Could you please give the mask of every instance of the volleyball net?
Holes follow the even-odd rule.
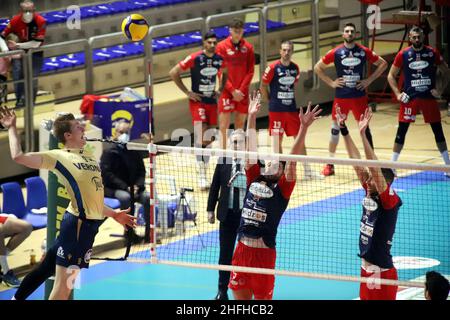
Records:
[[[160,263],[199,268],[306,277],[347,281],[368,282],[367,278],[360,278],[361,259],[358,255],[361,222],[365,193],[354,171],[353,166],[389,168],[395,169],[397,176],[392,186],[402,201],[398,214],[391,252],[395,266],[398,270],[399,281],[379,280],[381,284],[393,284],[410,287],[422,287],[424,282],[417,280],[428,271],[433,270],[450,275],[450,179],[443,174],[450,171],[450,166],[334,158],[324,158],[305,156],[255,153],[167,146],[152,144],[150,149],[151,157],[149,187],[153,189],[154,200],[150,217],[152,234],[151,243],[136,245],[131,248],[128,261]],[[209,190],[201,190],[198,182],[200,175],[198,161],[200,155],[210,159],[205,173],[208,183],[212,182],[216,165],[225,158],[239,157],[242,161],[270,160],[297,161],[297,181],[287,208],[280,221],[276,238],[276,269],[260,269],[223,265],[219,265],[219,220],[212,224],[208,220],[207,207]],[[325,164],[335,164],[335,175],[322,179],[308,177],[309,170],[319,172]],[[130,143],[128,149],[147,150],[147,145]]]

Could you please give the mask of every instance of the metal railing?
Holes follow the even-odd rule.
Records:
[[[144,67],[146,94],[148,98],[153,98],[153,88],[152,73],[153,55],[152,40],[156,33],[163,33],[162,30],[169,29],[173,30],[182,27],[193,26],[192,30],[200,30],[202,35],[210,28],[212,23],[226,18],[253,13],[258,13],[259,35],[260,67],[259,78],[260,82],[267,63],[267,50],[266,46],[268,10],[273,9],[278,9],[281,15],[281,8],[286,6],[293,5],[311,3],[311,18],[313,27],[312,38],[312,44],[313,52],[312,56],[313,64],[320,58],[319,35],[319,17],[318,4],[319,0],[298,0],[286,2],[266,5],[262,9],[258,8],[246,9],[227,13],[212,15],[205,18],[196,18],[170,23],[152,26],[149,29],[148,35],[144,40]],[[85,57],[85,93],[92,94],[96,93],[94,85],[95,81],[93,56],[95,45],[98,41],[105,40],[115,37],[121,37],[123,41],[122,31],[108,34],[90,37],[89,39],[82,39],[47,45],[35,49],[31,49],[26,52],[22,50],[13,51],[6,53],[0,53],[0,57],[8,56],[16,54],[22,54],[24,75],[22,80],[7,82],[10,83],[24,82],[25,91],[25,107],[24,111],[25,127],[25,151],[29,152],[34,150],[34,145],[33,110],[34,106],[33,97],[33,81],[40,77],[33,77],[32,54],[36,52],[79,44],[83,49]],[[313,88],[318,89],[318,77],[314,75],[314,84]]]
[[[320,58],[319,33],[319,0],[296,0],[275,4],[270,4],[266,6],[262,9],[263,20],[265,24],[268,19],[269,10],[274,9],[280,9],[287,6],[306,4],[310,3],[311,5],[312,36],[312,53],[311,57],[312,61],[312,68]],[[266,47],[267,43],[265,41],[260,43],[261,51],[261,58],[260,71],[265,70],[267,59],[266,53],[267,51]],[[313,89],[318,89],[319,85],[318,76],[313,72]],[[265,34],[265,30],[266,26],[264,26],[264,36]]]
[[[147,99],[148,98],[153,99],[153,83],[152,79],[153,61],[153,48],[152,44],[153,38],[156,33],[159,33],[159,36],[168,34],[167,29],[178,28],[189,26],[193,26],[192,27],[191,31],[196,30],[200,30],[202,37],[205,33],[205,18],[195,18],[186,20],[170,23],[153,26],[149,28],[148,34],[144,40],[144,48],[145,52],[144,59],[145,89]],[[164,30],[166,32],[160,32]]]

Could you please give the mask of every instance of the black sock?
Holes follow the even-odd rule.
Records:
[[[57,249],[54,245],[46,254],[44,259],[41,264],[31,271],[22,281],[20,286],[13,297],[17,300],[24,300],[28,298],[36,289],[50,277],[55,274],[56,264],[56,251]]]

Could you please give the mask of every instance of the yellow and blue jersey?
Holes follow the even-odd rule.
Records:
[[[34,153],[42,156],[43,160],[41,168],[50,170],[57,175],[58,179],[66,188],[71,200],[67,209],[68,212],[83,219],[98,220],[104,219],[103,211],[104,205],[104,189],[101,176],[101,172],[99,164],[92,154],[88,153],[83,149],[56,149],[47,151]]]

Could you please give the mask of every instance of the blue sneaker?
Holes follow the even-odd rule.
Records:
[[[10,270],[5,274],[3,276],[3,280],[7,286],[12,287],[19,287],[21,283],[21,282],[15,275],[13,271],[14,270]]]

